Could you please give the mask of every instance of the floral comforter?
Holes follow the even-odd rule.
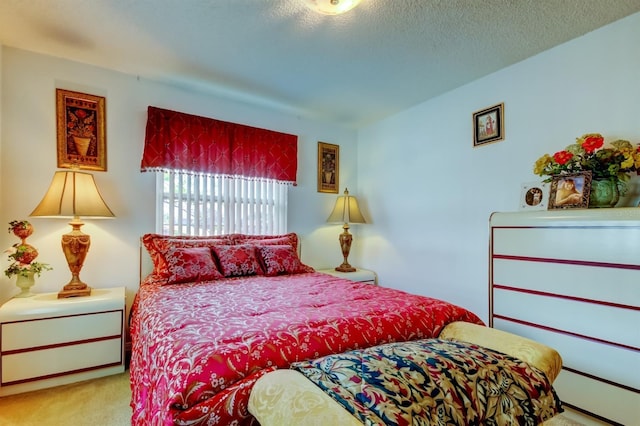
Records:
[[[357,350],[293,364],[292,368],[299,371],[367,425],[538,425],[562,411],[560,401],[544,373],[524,362],[501,353],[466,342],[436,339],[426,339],[410,342],[391,343],[372,348]]]
[[[219,425],[250,424],[253,420],[247,410],[248,397],[252,386],[261,375],[276,368],[286,368],[293,363],[359,348],[364,348],[395,341],[407,341],[437,336],[445,325],[452,321],[482,322],[476,315],[462,308],[440,300],[410,294],[397,290],[344,280],[320,273],[315,272],[271,277],[231,278],[208,282],[167,285],[156,277],[150,275],[142,285],[134,302],[131,315],[132,355],[130,369],[132,391],[133,425]]]

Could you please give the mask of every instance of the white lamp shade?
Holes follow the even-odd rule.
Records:
[[[303,0],[306,5],[311,9],[317,12],[328,15],[336,15],[344,13],[352,9],[358,5],[361,0]]]
[[[338,197],[333,210],[327,220],[330,223],[367,223],[359,208],[357,200],[354,196],[350,196],[348,190],[345,189],[344,195]]]
[[[57,171],[54,175],[48,190],[39,204],[31,214],[31,216],[48,217],[80,217],[105,218],[114,217],[113,213],[105,203],[95,183],[93,175],[87,173],[75,171]]]

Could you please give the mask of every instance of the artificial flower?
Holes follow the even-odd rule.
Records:
[[[587,133],[576,139],[576,143],[570,145],[552,155],[545,154],[535,161],[533,172],[540,176],[549,176],[544,182],[550,182],[552,176],[590,171],[593,179],[609,179],[617,183],[620,190],[624,192],[626,188],[625,182],[629,180],[631,172],[640,172],[640,146],[631,144],[628,140],[617,140],[605,146],[604,137],[598,133]]]

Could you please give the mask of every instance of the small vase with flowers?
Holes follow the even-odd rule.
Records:
[[[11,263],[4,273],[8,277],[17,276],[16,286],[20,288],[21,292],[13,297],[29,297],[33,295],[30,290],[35,283],[35,276],[39,276],[44,271],[53,269],[49,265],[35,261],[39,253],[36,248],[26,243],[26,239],[33,233],[34,229],[32,225],[26,220],[9,222],[9,228],[7,229],[22,241],[15,244],[5,251],[8,255],[8,259]]]

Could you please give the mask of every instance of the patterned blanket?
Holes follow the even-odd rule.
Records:
[[[522,361],[504,354],[466,342],[436,339],[426,339],[409,342],[391,343],[366,349],[347,352],[293,364],[292,368],[298,370],[367,425],[537,425],[563,411],[559,399],[544,373]]]

